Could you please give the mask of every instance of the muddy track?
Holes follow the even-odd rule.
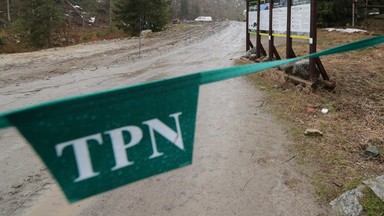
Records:
[[[27,53],[0,55],[0,87],[0,98],[7,97],[11,100],[2,100],[0,106],[2,111],[8,110],[10,105],[43,91],[57,88],[60,84],[35,85],[31,88],[24,86],[35,81],[48,81],[53,78],[74,73],[90,72],[95,71],[98,67],[111,66],[116,66],[120,64],[128,64],[138,60],[138,38],[128,38],[126,39],[96,42],[67,47],[50,49]],[[24,141],[17,134],[12,128],[0,132],[0,139],[2,151],[0,165],[3,175],[1,179],[3,183],[0,187],[0,215],[16,215],[20,214],[33,205],[34,201],[44,194],[49,186],[54,183],[50,176]],[[227,27],[229,23],[212,23],[210,24],[191,24],[187,30],[172,31],[180,27],[177,26],[172,28],[167,31],[156,34],[150,37],[142,38],[142,60],[171,50],[177,47],[186,45],[207,37]],[[123,78],[135,77],[150,69],[142,69],[128,75],[118,75]],[[88,85],[96,86],[107,80],[103,79],[102,81],[92,82]],[[17,169],[18,175],[12,175],[13,169]],[[90,79],[84,76],[84,80]],[[24,164],[30,164],[32,168],[28,166]],[[18,106],[10,106],[14,108]]]
[[[119,39],[108,41],[102,41],[61,48],[55,48],[28,53],[16,54],[0,55],[0,69],[2,72],[0,75],[0,85],[4,87],[13,84],[19,84],[23,82],[30,82],[37,79],[44,79],[69,73],[78,68],[96,68],[102,65],[115,65],[132,62],[138,58],[139,52],[138,37],[132,38]],[[152,36],[142,38],[141,56],[144,58],[159,53],[168,51],[174,47],[181,46],[185,46],[198,40],[214,34],[227,26],[228,24],[221,22],[216,23],[200,24],[190,24],[187,30],[171,31],[180,27],[174,26],[164,32],[155,34]],[[99,47],[99,49],[95,49],[91,53],[88,47],[93,46]],[[78,48],[73,52],[74,47]]]
[[[292,144],[286,136],[285,129],[274,120],[263,107],[265,103],[261,92],[243,77],[213,84],[201,86],[200,91],[194,149],[193,165],[132,184],[69,206],[60,191],[32,150],[13,128],[0,131],[0,215],[24,215],[28,216],[59,215],[176,215],[317,215],[322,214],[329,215],[328,209],[317,204],[313,196],[313,189],[309,183],[310,172],[302,167],[298,167],[294,160],[286,161],[293,156],[284,148]],[[78,95],[187,74],[195,72],[232,66],[234,58],[239,58],[244,52],[244,23],[228,21],[200,25],[183,31],[166,33],[143,39],[143,49],[142,58],[138,59],[137,38],[99,42],[36,52],[0,56],[2,69],[8,69],[0,74],[0,111],[4,111],[64,97]]]

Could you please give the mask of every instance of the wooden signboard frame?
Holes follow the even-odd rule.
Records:
[[[261,35],[260,31],[260,10],[261,0],[257,0],[256,11],[258,11],[255,23],[256,31],[255,29],[256,37],[255,46],[252,43],[248,24],[250,20],[249,13],[249,6],[251,1],[247,0],[246,9],[247,10],[246,17],[246,50],[255,47],[257,58],[268,55],[261,42],[262,33]],[[317,0],[311,0],[310,13],[310,22],[309,45],[309,53],[315,53],[317,49]],[[269,25],[268,38],[269,42],[268,49],[268,54],[269,60],[280,60],[281,58],[275,46],[274,36],[273,31],[273,14],[274,0],[269,0]],[[297,57],[295,53],[292,46],[292,33],[291,29],[292,15],[292,0],[287,0],[287,14],[286,45],[286,58],[292,58]],[[324,80],[330,80],[320,59],[320,58],[309,58],[310,66],[310,80],[315,81],[321,75]]]

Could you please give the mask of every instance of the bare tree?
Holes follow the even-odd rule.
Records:
[[[8,21],[11,22],[10,9],[10,5],[9,0],[7,0],[7,11]]]
[[[113,12],[112,8],[113,4],[112,0],[110,0],[109,4],[110,2],[109,7],[109,22],[111,25],[112,21],[112,10]]]

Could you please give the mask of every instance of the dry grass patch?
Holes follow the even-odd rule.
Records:
[[[364,188],[363,193],[364,194],[360,201],[365,208],[364,209],[364,215],[369,216],[383,216],[384,214],[384,206],[381,200],[376,196],[372,190],[368,188]]]
[[[298,88],[292,84],[286,83],[283,77],[283,73],[275,69],[247,76],[259,85],[267,87],[269,103],[274,113],[286,122],[291,125],[293,138],[296,144],[291,150],[298,154],[298,161],[309,164],[317,169],[313,182],[321,201],[328,202],[336,197],[342,192],[355,186],[363,180],[384,174],[384,45],[370,48],[321,58],[331,80],[337,81],[337,88],[332,92],[320,90],[314,93],[309,89]],[[321,50],[372,36],[367,34],[349,34],[319,30],[318,49]],[[373,145],[379,148],[382,154],[378,157],[374,158],[364,155],[364,149],[369,145]],[[303,132],[307,128],[316,128],[323,132],[324,136],[319,138],[305,137]],[[297,55],[303,55],[307,53],[308,45],[296,43],[294,49]],[[278,47],[279,54],[284,54],[285,46]],[[326,114],[321,113],[322,107],[331,110]]]

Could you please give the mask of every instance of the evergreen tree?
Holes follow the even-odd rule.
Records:
[[[149,6],[148,14],[145,15],[146,19],[146,20],[149,24],[149,28],[154,31],[161,31],[168,22],[170,19],[170,1],[168,0],[152,0],[148,1],[145,2],[148,2]]]
[[[115,3],[116,10],[113,12],[116,14],[114,19],[117,23],[117,27],[124,30],[126,32],[131,33],[135,35],[139,34],[140,30],[146,29],[150,29],[154,31],[161,31],[168,21],[170,16],[170,0],[150,0],[146,1],[138,0],[121,0]]]
[[[16,21],[15,25],[16,31],[21,35],[22,42],[26,43],[35,47],[45,47],[50,45],[51,36],[53,32],[60,29],[61,25],[61,17],[56,9],[56,4],[60,1],[52,0],[19,0],[19,16]]]
[[[191,16],[192,18],[200,16],[200,8],[197,4],[193,4],[191,8]]]
[[[372,5],[379,5],[384,6],[384,0],[369,0],[369,4]],[[384,8],[379,8],[380,13],[383,14],[384,12]]]
[[[181,0],[180,5],[180,17],[183,18],[189,18],[189,4],[188,0]]]
[[[320,25],[325,27],[339,25],[344,25],[349,22],[351,22],[352,14],[352,4],[351,0],[319,0],[318,5],[318,17],[319,23]]]

